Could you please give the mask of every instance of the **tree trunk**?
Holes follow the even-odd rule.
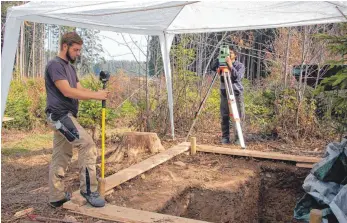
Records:
[[[183,66],[183,74],[184,92],[184,101],[183,105],[184,107],[185,117],[189,117],[188,114],[187,97],[187,85],[186,74],[185,72],[187,64],[186,63],[186,59],[184,59]],[[202,57],[198,57],[197,59],[198,65],[197,73],[199,77],[200,67],[200,61],[202,61],[198,59]],[[201,96],[201,89],[202,83],[201,81],[199,93],[199,99]],[[186,39],[186,34],[182,34],[182,38]],[[199,42],[199,45],[198,50],[201,50],[200,47],[201,46]],[[199,35],[200,39],[201,42],[201,35]],[[183,48],[186,48],[186,45],[184,45]],[[176,100],[180,100],[179,97],[177,97],[178,99]],[[184,128],[184,126],[181,127]]]
[[[42,43],[41,47],[42,51],[42,59],[41,70],[41,74],[44,78],[45,64],[46,66],[45,48],[45,40],[46,36],[45,27],[47,25],[43,24],[41,25],[43,25],[42,28]]]
[[[150,121],[149,102],[149,90],[148,79],[149,71],[148,67],[149,59],[149,50],[150,36],[148,36],[147,42],[147,46],[146,63],[146,131],[148,132],[152,131],[150,129]]]
[[[302,93],[303,97],[305,94],[305,92],[307,84],[308,70],[308,66],[306,66],[304,79],[304,83]]]
[[[320,77],[321,65],[319,61],[317,69],[317,75],[315,85],[315,90],[317,88],[319,81]]]
[[[33,33],[32,52],[33,56],[32,57],[32,74],[34,78],[36,76],[35,71],[35,62],[36,64],[35,57],[35,34],[36,30],[35,23],[33,23]]]
[[[204,49],[202,42],[203,44],[204,38],[204,34],[202,33],[200,34],[199,35],[198,52],[197,65],[198,63],[198,70],[197,74],[201,79],[200,85],[199,88],[199,101],[200,101],[202,97],[203,81],[205,79],[201,78],[203,73],[202,69],[203,53]]]
[[[261,55],[260,48],[260,44],[258,44],[258,51],[257,56],[258,54],[258,58],[257,62],[258,60],[257,67],[257,83],[260,83],[260,78],[261,80],[260,75],[261,61]]]
[[[253,84],[254,76],[254,62],[253,58],[254,60],[253,53],[254,55],[253,51],[253,47],[251,50],[251,56],[252,54],[250,62],[251,63],[250,66],[251,66],[250,71],[250,79],[252,82]]]
[[[288,71],[288,69],[289,56],[290,40],[290,33],[291,29],[289,27],[288,29],[287,43],[286,52],[285,64],[284,77],[284,86],[286,89],[287,85]]]
[[[300,138],[299,137],[299,115],[301,111],[301,107],[302,99],[303,96],[301,91],[302,85],[303,71],[303,67],[305,60],[306,39],[306,27],[304,27],[303,35],[302,52],[302,62],[301,67],[299,80],[297,92],[297,96],[298,104],[296,112],[296,129],[297,127],[296,135],[296,139]]]
[[[322,59],[323,50],[323,46],[321,46],[321,51],[319,57],[318,68],[316,81],[315,86],[315,90],[317,87],[319,82],[321,67],[322,60],[323,58]],[[325,30],[326,26],[324,26],[323,29],[323,33],[325,33]]]
[[[28,47],[30,47],[30,44],[31,46],[29,56],[27,62],[28,60],[28,77],[30,77],[30,73],[32,77],[34,77],[33,74],[34,76],[32,68],[33,66],[33,61],[32,61],[34,49],[33,46],[33,39],[32,40],[31,44],[29,43],[28,42]],[[32,34],[32,38],[35,38],[34,37]]]
[[[247,69],[247,77],[246,75],[247,79],[251,80],[250,75],[250,71],[251,57],[251,52],[248,48],[247,52],[248,52]]]
[[[322,51],[323,51],[321,47],[320,55],[318,60],[317,75],[315,85],[315,89],[316,89],[319,83],[320,75],[322,67],[321,68],[322,58]]]
[[[261,58],[260,60],[261,54],[260,50],[261,46],[260,43],[258,43],[262,41],[260,40],[261,38],[261,34],[257,33],[257,37],[255,39],[256,41],[260,41],[257,43],[256,44],[257,47],[255,48],[258,50],[256,54],[257,60],[256,58],[257,64],[257,69],[256,67],[257,73],[256,72],[257,77],[257,81],[256,81],[259,85],[260,81],[260,72]],[[259,37],[260,35],[260,39]]]
[[[20,79],[20,72],[19,74],[20,70],[19,61],[20,61],[19,56],[20,58],[19,51],[20,44],[17,44],[16,53],[16,69],[15,67],[16,73],[16,79]]]
[[[21,27],[20,49],[20,74],[21,80],[24,76],[24,62],[23,64],[24,60],[24,22],[22,22]]]

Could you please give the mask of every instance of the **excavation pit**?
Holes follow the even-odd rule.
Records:
[[[296,167],[289,163],[285,163],[235,158],[225,155],[199,154],[195,156],[181,155],[121,185],[115,188],[114,192],[107,197],[108,202],[115,205],[193,219],[211,222],[293,222],[293,211],[296,203],[303,194],[302,184],[309,170]]]

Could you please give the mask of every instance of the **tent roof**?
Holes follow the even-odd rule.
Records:
[[[175,1],[167,2],[163,1],[155,2],[150,1],[140,2],[113,2],[109,1],[97,2],[71,2],[57,1],[55,2],[30,2],[24,5],[12,8],[11,15],[21,20],[26,20],[38,22],[72,26],[138,34],[158,35],[164,32],[169,33],[189,33],[240,30],[296,26],[328,23],[343,22],[347,21],[343,14],[347,15],[347,2],[292,2],[276,2],[272,1],[260,2],[250,1],[246,2],[220,1]]]

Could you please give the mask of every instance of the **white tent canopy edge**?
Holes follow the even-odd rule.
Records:
[[[175,2],[152,2],[148,1],[142,2],[60,2],[32,2],[9,9],[7,16],[1,67],[2,74],[1,81],[1,121],[4,115],[5,107],[12,75],[16,49],[18,41],[20,26],[23,21],[27,21],[77,27],[112,31],[126,33],[159,36],[166,80],[172,137],[174,137],[172,79],[170,61],[170,50],[174,34],[244,30],[308,25],[341,22],[346,22],[347,2],[231,2],[211,1],[201,2],[195,1]],[[237,19],[231,20],[230,15]]]

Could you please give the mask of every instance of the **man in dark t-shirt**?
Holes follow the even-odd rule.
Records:
[[[77,88],[77,84],[79,81],[74,68],[69,62],[63,59],[58,56],[57,55],[54,59],[48,62],[47,67],[45,74],[45,80],[47,95],[47,102],[46,113],[49,112],[55,115],[55,117],[51,117],[55,120],[59,119],[62,116],[71,112],[73,116],[77,117],[78,109],[78,99],[71,98],[65,97],[61,91],[56,87],[55,82],[59,80],[65,80],[67,79],[71,88]]]
[[[80,171],[80,193],[92,206],[101,207],[105,205],[105,201],[97,191],[96,164],[97,153],[96,146],[92,138],[78,122],[77,119],[79,100],[87,100],[91,99],[100,100],[106,100],[108,95],[108,91],[102,90],[96,92],[82,87],[77,76],[75,69],[72,65],[80,54],[80,52],[83,42],[79,35],[74,32],[69,32],[62,36],[60,44],[60,51],[57,57],[48,62],[45,71],[45,84],[47,95],[47,104],[46,111],[48,124],[54,129],[53,150],[49,173],[49,202],[52,207],[59,207],[66,201],[70,200],[71,194],[65,191],[64,185],[62,179],[72,157],[72,148],[78,148],[78,163]]]

